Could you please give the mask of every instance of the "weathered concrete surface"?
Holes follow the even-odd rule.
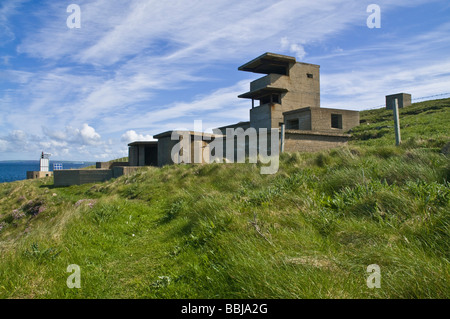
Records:
[[[45,177],[52,176],[53,174],[53,172],[51,171],[27,171],[27,179],[37,179]]]
[[[129,148],[129,166],[158,166],[158,141],[137,141],[132,143],[128,144]]]
[[[341,134],[323,133],[307,131],[291,130],[286,130],[285,135],[285,151],[290,152],[313,152],[325,150],[335,148],[341,146],[346,145],[351,135],[345,134]]]
[[[411,99],[412,101],[412,97],[411,94],[405,93],[400,93],[396,94],[388,95],[386,97],[386,109],[388,109],[392,110],[393,108],[393,103],[396,98],[398,101],[398,108],[401,108],[409,106],[412,104]]]
[[[226,133],[226,129],[229,128],[235,129],[237,128],[241,128],[245,130],[249,128],[251,125],[250,126],[250,121],[245,121],[247,122],[240,122],[233,124],[225,126],[223,126],[216,129],[220,130],[223,135],[227,134]]]
[[[359,112],[357,111],[322,108],[303,108],[301,109],[295,110],[284,113],[284,119],[288,129],[310,130],[320,132],[339,132],[343,133],[348,131],[354,127],[359,125]],[[332,115],[341,115],[340,127],[336,128],[332,128]],[[297,123],[296,127],[293,126]]]
[[[115,166],[117,167],[113,167],[112,170],[113,171],[112,176],[113,178],[117,178],[124,175],[128,175],[133,173],[139,169],[142,169],[142,166]]]
[[[208,136],[212,138],[213,134],[204,133],[200,132],[188,131],[169,131],[153,136],[158,139],[158,166],[161,167],[167,165],[174,164],[172,157],[172,151],[185,135],[189,139],[188,143],[190,146],[190,163],[210,163],[209,157],[202,154],[209,154],[208,146],[210,141],[203,140],[203,136]],[[178,139],[172,140],[172,134],[179,135]],[[184,155],[180,153],[177,155],[181,157]]]
[[[320,66],[318,65],[296,62],[295,58],[271,53],[266,53],[261,56],[240,67],[239,70],[267,74],[267,75],[250,83],[250,91],[239,96],[241,98],[246,98],[259,101],[259,104],[254,107],[250,110],[250,118],[251,126],[257,128],[279,128],[283,120],[283,113],[289,111],[305,107],[320,108]]]
[[[101,182],[107,181],[113,177],[113,171],[109,169],[97,169],[93,170],[62,170],[54,171],[54,185],[58,187],[59,186],[64,186],[79,185],[88,183]]]
[[[129,165],[128,162],[96,162],[96,169],[112,169],[113,167],[120,166],[127,166]]]

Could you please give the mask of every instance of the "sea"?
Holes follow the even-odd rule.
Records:
[[[27,161],[0,161],[0,183],[17,181],[21,180],[25,180],[27,177],[27,171],[39,171],[40,167],[40,163],[39,160],[31,160]],[[87,162],[55,161],[50,161],[49,170],[53,172],[53,164],[62,164],[62,169],[78,169],[93,165],[95,165],[95,162]]]

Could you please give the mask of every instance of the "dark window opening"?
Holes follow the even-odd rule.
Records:
[[[281,104],[281,98],[279,94],[273,94],[265,96],[261,98],[260,99],[260,106],[265,104],[274,103]]]
[[[313,74],[309,73],[307,73],[307,77],[311,79],[313,78]]]
[[[270,103],[270,96],[264,96],[266,97],[262,97],[260,100],[260,105],[266,104]]]
[[[293,119],[295,120],[288,120],[287,122],[287,126],[286,128],[288,129],[299,130],[299,123],[298,119]]]
[[[278,68],[277,68],[273,70],[270,73],[278,74],[283,75],[288,75],[288,68],[286,67],[280,67]]]
[[[272,97],[272,102],[275,103],[276,103],[280,104],[280,96],[277,94],[273,94]]]
[[[340,114],[331,114],[331,127],[333,128],[342,129],[342,115]]]

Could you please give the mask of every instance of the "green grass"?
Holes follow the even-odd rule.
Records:
[[[361,112],[362,125],[352,130],[354,138],[346,147],[318,153],[283,153],[279,171],[276,175],[261,175],[258,164],[225,164],[169,166],[161,168],[144,168],[136,173],[103,183],[53,189],[53,178],[0,184],[0,298],[450,298],[449,286],[450,160],[439,151],[450,139],[450,99],[418,103],[401,111],[403,145],[395,147],[391,111],[379,110]],[[67,289],[67,268],[71,263],[81,266],[81,289]],[[366,267],[377,263],[381,269],[381,289],[368,289]]]

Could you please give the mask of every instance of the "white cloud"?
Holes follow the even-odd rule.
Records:
[[[296,58],[301,61],[306,55],[306,51],[305,53],[304,47],[298,44],[292,44],[290,47],[290,51],[295,54]]]
[[[91,127],[87,124],[83,124],[83,128],[79,131],[79,135],[84,144],[93,145],[97,145],[102,142],[101,141],[101,136],[97,133],[93,127]]]
[[[0,46],[2,46],[9,42],[13,41],[16,37],[9,25],[9,21],[11,16],[17,13],[18,7],[28,0],[17,0],[11,1],[6,0],[2,2],[0,9]]]
[[[129,143],[136,141],[147,141],[156,140],[150,135],[138,134],[137,132],[133,130],[129,130],[121,136],[121,141],[128,144]]]
[[[295,43],[291,43],[287,37],[283,37],[280,41],[281,46],[281,50],[289,50],[289,52],[294,54],[297,59],[297,60],[302,61],[306,55],[306,52],[303,46],[299,44]]]
[[[173,129],[176,127],[189,127],[191,130],[195,120],[203,120],[205,127],[212,127],[219,117],[221,125],[230,124],[229,122],[235,122],[243,120],[248,120],[249,112],[251,105],[249,101],[244,99],[238,99],[237,96],[242,93],[248,91],[250,79],[239,81],[239,82],[231,86],[218,89],[203,95],[197,96],[191,101],[175,102],[144,113],[138,113],[134,112],[122,113],[115,116],[111,115],[104,118],[105,132],[116,132],[124,129],[120,118],[127,118],[127,125],[134,128],[151,129],[154,134]]]
[[[99,135],[94,128],[85,123],[84,123],[81,129],[71,127],[67,126],[64,131],[52,131],[44,127],[43,128],[44,134],[52,139],[60,142],[72,144],[89,145],[97,145],[105,143],[101,139],[100,133]]]

